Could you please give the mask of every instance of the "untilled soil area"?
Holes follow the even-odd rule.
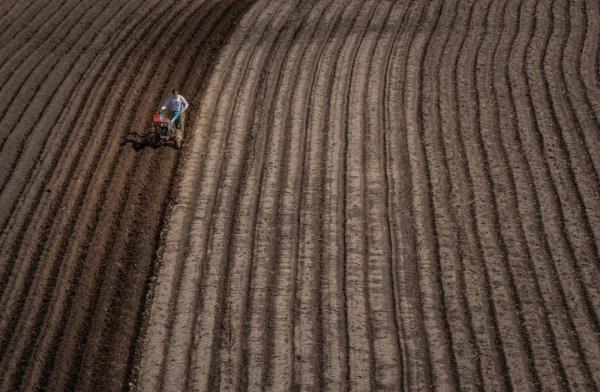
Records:
[[[218,390],[595,391],[600,389],[600,5],[596,0],[368,0],[144,1],[6,0],[0,8],[0,390],[67,390],[214,391]],[[154,148],[141,141],[149,126],[148,118],[174,85],[192,102],[184,148]]]

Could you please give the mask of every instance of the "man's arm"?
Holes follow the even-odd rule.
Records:
[[[170,105],[171,103],[171,99],[173,98],[169,97],[163,104],[163,105],[160,110],[163,111],[167,109]]]
[[[189,106],[188,102],[186,100],[183,96],[181,96],[182,102],[184,106],[183,107],[182,112],[186,111]]]

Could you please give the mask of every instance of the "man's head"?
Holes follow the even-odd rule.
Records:
[[[173,89],[172,92],[173,95],[175,96],[179,95],[179,91],[177,89]]]

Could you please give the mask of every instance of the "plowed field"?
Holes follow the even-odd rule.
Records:
[[[598,0],[206,0],[4,0],[0,4],[0,391],[66,390],[209,391],[225,390],[596,391],[600,389],[600,8]],[[149,117],[175,86],[191,103],[183,149],[148,145]]]

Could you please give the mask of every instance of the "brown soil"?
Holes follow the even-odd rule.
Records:
[[[0,254],[0,391],[29,390],[122,390],[128,387],[134,360],[134,350],[143,317],[143,306],[180,155],[179,151],[167,147],[155,148],[140,141],[149,130],[149,115],[157,109],[171,87],[178,86],[194,108],[189,123],[193,127],[202,92],[219,50],[250,3],[246,1],[179,1],[174,6],[158,1],[67,1],[14,2],[6,15],[15,14],[0,37],[3,44],[0,53],[2,96],[0,115],[0,186],[0,223],[2,230]]]
[[[63,390],[214,391],[218,390],[597,391],[600,384],[600,3],[589,0],[409,0],[396,2],[360,0],[188,0],[172,2],[153,0],[6,0],[0,8],[0,390]],[[145,144],[149,116],[174,85],[192,102],[183,150]]]

